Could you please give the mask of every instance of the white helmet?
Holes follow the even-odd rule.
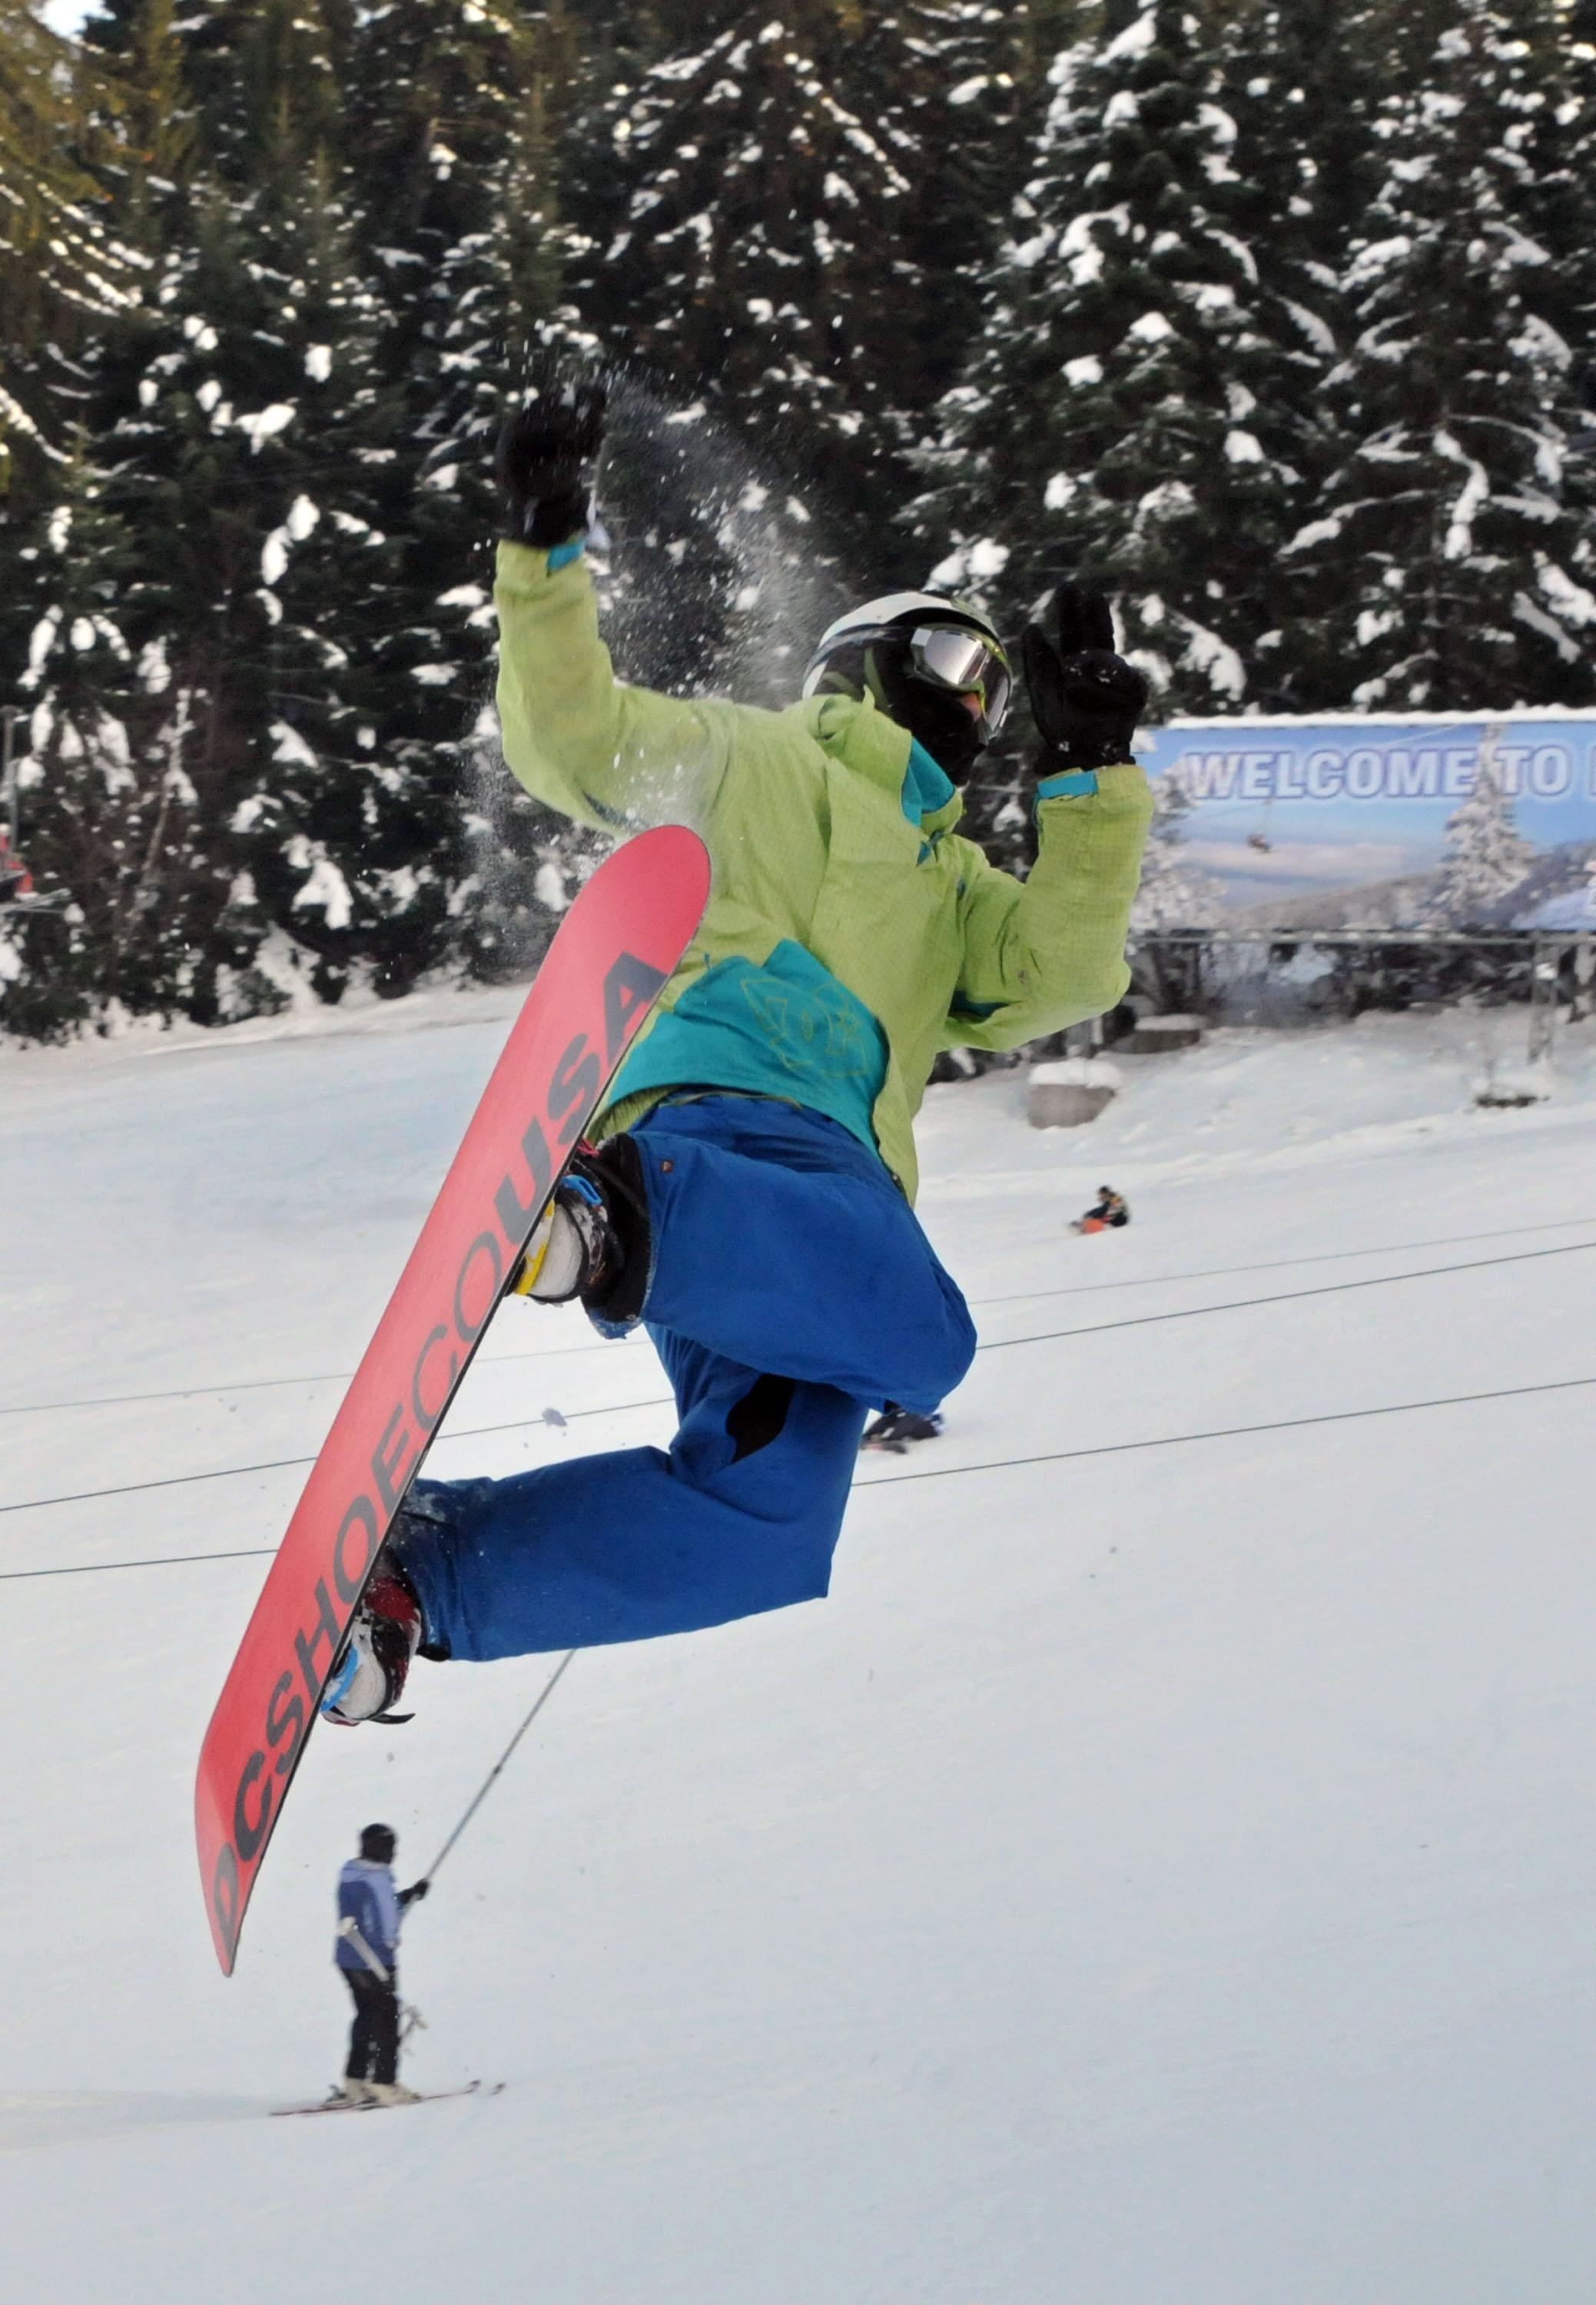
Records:
[[[904,591],[878,597],[837,618],[823,634],[806,671],[802,693],[807,697],[828,691],[858,695],[869,693],[882,709],[923,740],[945,770],[956,776],[972,763],[976,753],[997,734],[1006,718],[1012,690],[1012,668],[997,630],[986,615],[967,600],[934,592]]]

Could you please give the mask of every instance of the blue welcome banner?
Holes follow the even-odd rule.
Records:
[[[1176,721],[1145,734],[1138,752],[1165,792],[1156,825],[1154,863],[1167,883],[1161,917],[1187,892],[1193,925],[1364,927],[1596,927],[1596,713],[1525,712],[1500,717],[1411,716]]]

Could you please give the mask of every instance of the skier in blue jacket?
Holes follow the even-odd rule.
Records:
[[[375,1823],[362,1830],[359,1854],[342,1866],[337,1886],[338,1925],[334,1960],[350,1989],[355,2006],[346,2076],[332,2092],[335,2101],[358,2105],[413,2103],[416,2094],[397,2082],[400,2016],[397,1969],[399,1936],[405,1910],[429,1892],[425,1878],[399,1892],[391,1870],[397,1839],[391,1826]]]

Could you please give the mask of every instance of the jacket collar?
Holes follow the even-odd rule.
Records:
[[[953,828],[962,815],[962,798],[930,754],[904,729],[882,712],[873,700],[833,695],[811,698],[789,708],[789,714],[831,757],[898,802],[908,821],[932,841]]]

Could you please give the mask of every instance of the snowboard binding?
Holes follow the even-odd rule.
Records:
[[[346,1641],[337,1654],[320,1709],[323,1717],[340,1725],[361,1725],[371,1722],[397,1726],[414,1717],[391,1709],[402,1695],[410,1665],[423,1636],[420,1605],[407,1580],[397,1570],[379,1569],[359,1603]]]

